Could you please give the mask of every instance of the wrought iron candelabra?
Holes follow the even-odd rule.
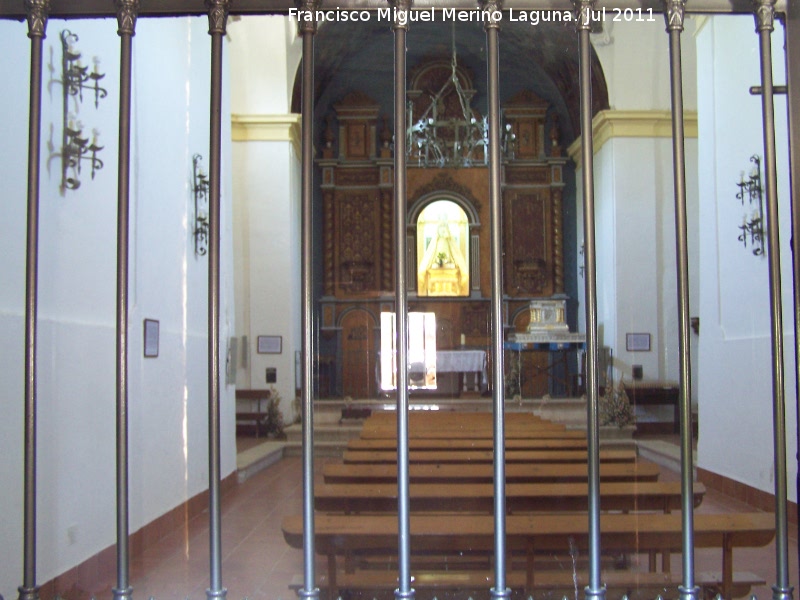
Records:
[[[81,53],[76,50],[75,44],[79,39],[77,35],[65,29],[61,32],[62,52],[62,80],[65,95],[77,96],[82,103],[83,99],[83,89],[94,91],[94,98],[95,108],[99,108],[99,100],[107,96],[107,91],[99,85],[100,80],[104,78],[105,74],[99,72],[99,65],[100,61],[98,57],[93,58],[94,67],[92,72],[89,72],[89,67],[82,64]]]
[[[78,189],[81,184],[79,177],[81,170],[82,161],[89,160],[91,167],[91,178],[95,179],[95,173],[104,167],[102,160],[97,155],[104,148],[98,144],[99,133],[98,129],[93,129],[91,144],[88,137],[84,137],[81,123],[70,118],[63,130],[63,145],[61,154],[62,160],[62,189]]]
[[[468,167],[478,164],[488,164],[489,126],[488,117],[479,117],[471,106],[474,90],[464,89],[458,73],[458,61],[455,36],[455,25],[452,26],[450,76],[435,94],[429,92],[430,100],[426,104],[416,105],[423,112],[418,116],[414,114],[415,101],[407,101],[406,111],[408,126],[406,132],[407,158],[422,167]],[[510,123],[501,133],[502,151],[505,158],[514,159],[516,138]],[[447,97],[457,99],[457,110],[447,111]]]
[[[195,223],[193,232],[193,236],[195,241],[195,255],[204,257],[207,253],[209,222],[208,207],[208,202],[209,180],[201,163],[202,157],[199,153],[193,156],[193,176],[192,189],[194,201],[194,207]]]
[[[83,101],[83,90],[93,90],[95,107],[99,107],[99,101],[107,96],[107,91],[98,84],[106,75],[99,72],[99,58],[95,57],[93,70],[89,73],[89,67],[82,64],[80,52],[76,49],[75,45],[79,38],[69,30],[63,30],[60,35],[62,47],[62,66],[61,79],[63,99],[63,118],[61,151],[50,156],[51,158],[60,157],[62,170],[61,191],[78,189],[81,185],[80,176],[83,161],[88,161],[91,166],[91,178],[95,179],[95,173],[104,167],[103,161],[97,156],[104,147],[98,144],[99,131],[93,128],[91,139],[83,131],[83,125],[69,109],[70,98],[75,100],[77,110]]]
[[[764,240],[765,236],[763,212],[763,189],[761,180],[760,159],[759,155],[752,155],[749,160],[754,164],[747,178],[743,171],[740,175],[740,181],[736,184],[739,189],[735,197],[740,200],[742,207],[747,200],[747,210],[754,208],[749,216],[745,213],[742,224],[737,227],[740,231],[738,239],[747,249],[749,240],[753,255],[760,256],[764,254]]]

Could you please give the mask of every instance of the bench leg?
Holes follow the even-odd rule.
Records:
[[[327,556],[328,568],[328,576],[329,598],[334,599],[338,598],[337,571],[336,558],[335,554],[332,553]]]
[[[733,546],[731,538],[729,534],[724,534],[723,536],[722,553],[722,598],[730,598],[733,588]]]
[[[532,543],[528,543],[526,549],[526,566],[525,589],[524,591],[526,596],[533,593],[534,587],[534,547]]]

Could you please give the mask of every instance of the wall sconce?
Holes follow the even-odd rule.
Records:
[[[93,90],[95,98],[95,107],[99,108],[99,99],[107,97],[107,91],[99,85],[99,81],[106,76],[98,71],[100,60],[97,56],[93,58],[94,68],[90,74],[88,66],[83,66],[81,59],[81,53],[76,50],[75,45],[79,37],[68,30],[63,30],[60,35],[62,44],[62,80],[65,95],[78,96],[79,102],[83,102],[83,89]]]
[[[747,210],[753,209],[750,216],[745,213],[742,224],[738,228],[741,232],[737,239],[747,248],[748,244],[748,238],[754,255],[759,256],[764,254],[764,239],[765,235],[763,213],[763,202],[760,163],[759,155],[754,155],[749,158],[753,165],[746,179],[743,170],[740,175],[740,181],[736,184],[739,190],[736,196],[744,207],[747,199]]]
[[[193,178],[192,189],[194,200],[194,206],[195,224],[193,234],[195,242],[195,254],[198,256],[204,256],[207,252],[209,220],[208,211],[208,195],[209,183],[208,178],[201,164],[202,156],[196,153],[193,157]]]
[[[93,129],[91,144],[88,137],[83,137],[82,125],[80,121],[75,121],[74,115],[70,115],[63,129],[63,143],[61,155],[62,161],[62,192],[66,189],[76,190],[81,184],[79,177],[83,159],[91,162],[91,178],[95,179],[95,172],[103,168],[103,161],[96,155],[104,148],[98,144],[99,133],[98,129]],[[72,176],[68,175],[70,171]]]
[[[585,271],[585,261],[584,257],[585,251],[585,244],[581,244],[579,251],[580,260],[580,264],[578,268],[580,277],[583,278]]]
[[[94,179],[96,172],[104,167],[103,162],[98,156],[103,147],[98,144],[99,131],[93,128],[91,142],[88,136],[84,135],[82,123],[76,119],[75,115],[69,112],[69,98],[75,98],[78,105],[83,102],[83,89],[94,90],[95,107],[99,107],[99,99],[107,97],[107,91],[99,85],[99,81],[106,76],[99,72],[99,59],[95,56],[93,72],[89,73],[89,67],[81,64],[81,53],[74,47],[79,37],[68,30],[63,30],[60,35],[62,46],[62,72],[63,106],[62,115],[63,119],[61,152],[51,155],[51,159],[60,156],[62,169],[61,192],[78,189],[81,184],[80,177],[82,161],[87,160],[91,163],[91,178]]]

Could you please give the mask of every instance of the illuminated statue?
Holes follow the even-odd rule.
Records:
[[[453,235],[446,214],[441,214],[439,220],[435,235],[430,241],[425,249],[422,259],[418,264],[418,294],[422,296],[469,296],[469,275],[467,263],[461,251],[459,242]]]

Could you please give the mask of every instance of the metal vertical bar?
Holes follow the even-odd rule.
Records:
[[[506,517],[505,476],[504,359],[503,346],[504,336],[502,258],[501,167],[499,77],[499,22],[501,18],[499,0],[489,0],[483,4],[485,28],[487,43],[488,113],[489,123],[489,162],[490,224],[491,300],[493,419],[494,452],[493,456],[494,504],[495,587],[490,591],[493,598],[510,598],[510,591],[506,583]]]
[[[396,599],[414,598],[415,592],[411,585],[410,560],[410,526],[408,428],[408,337],[407,264],[406,163],[406,40],[409,19],[406,18],[411,6],[411,0],[397,0],[392,2],[394,10],[394,123],[395,137],[394,172],[394,231],[396,248],[395,261],[395,294],[397,373],[397,474],[398,496],[398,587],[394,593]]]
[[[113,591],[114,599],[130,598],[132,593],[129,583],[129,544],[128,437],[128,292],[129,242],[129,196],[130,154],[132,38],[134,34],[139,0],[116,0],[118,31],[120,38],[120,79],[118,181],[116,316],[116,441],[117,549],[117,583]]]
[[[37,432],[36,359],[38,296],[38,250],[39,204],[40,142],[42,76],[42,50],[49,10],[49,0],[26,0],[25,4],[28,26],[28,36],[31,40],[30,73],[27,212],[25,328],[24,417],[24,492],[23,505],[24,517],[23,530],[24,546],[23,569],[23,584],[18,588],[20,600],[39,600],[39,588],[36,582],[36,436]]]
[[[671,88],[673,160],[676,243],[680,379],[681,469],[682,511],[682,583],[679,589],[682,600],[696,600],[700,590],[695,584],[694,544],[693,485],[691,390],[691,380],[688,249],[687,230],[684,115],[682,81],[681,42],[685,10],[685,0],[665,0],[665,18],[669,41]]]
[[[796,204],[800,199],[800,102],[797,97],[797,92],[800,88],[800,6],[796,3],[791,3],[788,8],[785,20],[784,41],[788,91],[796,90],[794,96],[790,95],[787,104],[790,144],[790,197],[792,220],[792,245],[794,310],[795,352],[795,379],[796,433],[798,439],[796,460],[800,468],[800,256],[800,207]],[[797,496],[800,497],[800,469],[797,468],[796,487]],[[798,536],[798,557],[800,557],[800,536]],[[795,533],[800,534],[800,525],[798,523],[798,529]]]
[[[771,33],[774,28],[774,0],[758,0],[756,4],[756,31],[759,35],[762,99],[763,137],[766,175],[765,182],[767,201],[767,232],[772,352],[773,421],[775,482],[776,556],[776,583],[773,587],[773,599],[778,600],[788,600],[793,596],[789,581],[788,558],[786,446],[783,358],[783,336],[779,228],[778,210],[773,87],[771,47]]]
[[[582,149],[582,176],[585,258],[585,275],[586,349],[588,465],[588,525],[589,547],[589,580],[585,592],[587,598],[605,598],[606,591],[601,581],[599,464],[598,371],[597,311],[594,190],[593,185],[593,148],[592,129],[591,58],[590,33],[594,0],[574,0],[579,41],[580,114]]]
[[[210,586],[206,592],[207,598],[225,598],[227,591],[222,585],[221,564],[220,439],[220,382],[219,333],[220,317],[219,313],[220,297],[220,202],[222,83],[222,53],[230,0],[206,0],[211,40],[209,186],[208,301],[208,398],[209,448],[208,452],[209,468],[209,546]]]
[[[313,250],[312,246],[313,236],[313,147],[314,93],[314,38],[317,26],[315,20],[307,21],[300,21],[300,32],[302,36],[302,82],[301,155],[302,269],[301,281],[303,305],[302,314],[303,342],[302,395],[303,514],[304,518],[303,539],[304,567],[304,586],[297,594],[302,598],[319,598],[319,590],[316,586],[315,565],[314,478],[314,451],[313,370]],[[317,3],[313,0],[303,0],[302,8],[313,14]]]

